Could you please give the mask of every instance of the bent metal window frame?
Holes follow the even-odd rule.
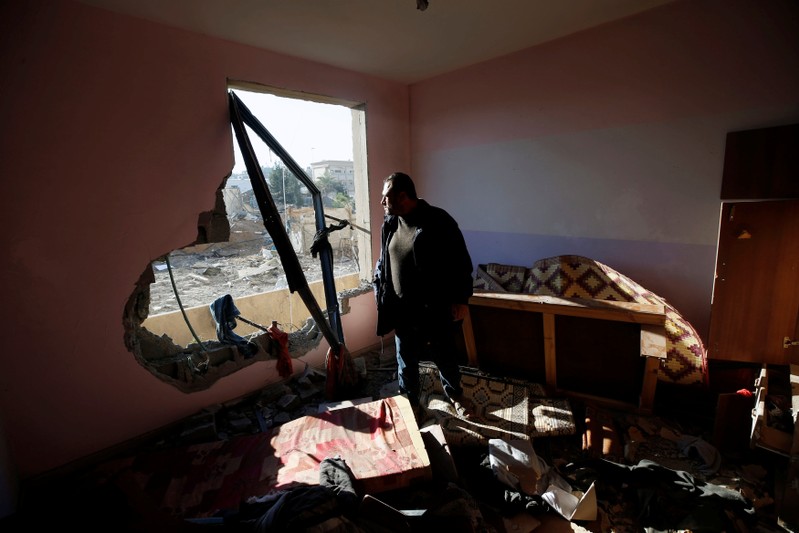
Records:
[[[230,121],[252,185],[265,228],[272,238],[285,273],[289,292],[298,292],[334,354],[339,354],[343,345],[343,334],[334,278],[332,249],[326,238],[325,216],[321,192],[313,181],[282,146],[253,114],[233,91],[229,90]],[[312,196],[317,234],[323,239],[318,250],[321,266],[327,313],[326,317],[312,293],[272,196],[245,128],[245,123],[277,155],[296,178],[300,180]]]

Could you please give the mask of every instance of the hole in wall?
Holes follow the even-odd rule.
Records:
[[[124,309],[125,343],[138,362],[157,377],[186,392],[206,389],[217,380],[257,361],[277,359],[280,348],[264,330],[275,321],[288,335],[291,358],[299,357],[318,346],[324,338],[297,295],[289,293],[284,272],[254,198],[246,170],[235,168],[217,189],[214,210],[199,214],[197,238],[190,246],[172,251],[146,265]],[[368,208],[365,178],[365,150],[360,150],[361,157],[326,159],[308,162],[307,173],[325,193],[325,215],[334,220],[348,220],[349,228],[330,234],[341,313],[348,311],[347,299],[372,290],[362,274],[362,266],[371,263]],[[317,286],[317,301],[323,301],[320,268],[310,251],[315,231],[313,209],[294,176],[279,159],[268,155],[261,167],[309,283]],[[219,342],[220,324],[211,304],[229,294],[240,314],[232,332],[248,341],[245,346]],[[363,110],[347,108],[352,118],[345,131],[329,131],[330,135],[353,134],[362,146],[365,135]]]

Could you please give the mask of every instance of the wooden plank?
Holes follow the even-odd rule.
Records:
[[[793,438],[790,453],[792,460],[799,459],[799,431],[796,427],[797,419],[799,416],[799,365],[792,364],[788,366],[790,371],[791,401],[792,407],[791,411],[794,424]]]
[[[760,433],[759,429],[764,417],[765,409],[765,398],[767,386],[767,374],[766,370],[767,366],[764,364],[761,369],[760,373],[754,384],[755,390],[755,406],[752,413],[752,422],[750,434],[750,447],[754,448],[757,445],[760,438]]]
[[[793,434],[778,429],[768,425],[768,416],[766,410],[766,399],[769,389],[769,368],[764,363],[760,375],[755,384],[757,390],[755,407],[752,415],[753,417],[751,440],[751,445],[768,449],[774,452],[788,456],[792,448],[793,442]]]
[[[641,324],[641,356],[652,357],[660,359],[665,359],[667,354],[667,341],[664,327],[646,324]]]
[[[655,393],[657,382],[657,373],[660,363],[660,359],[653,357],[647,357],[645,365],[641,394],[639,404],[639,408],[644,411],[651,412],[653,408]]]
[[[532,312],[551,313],[555,314],[644,324],[662,325],[666,322],[665,306],[600,300],[593,300],[513,293],[476,292],[469,300],[470,305],[494,307]]]
[[[462,326],[464,338],[464,343],[469,365],[474,368],[478,368],[478,362],[476,350],[476,345],[473,330],[471,316],[468,306],[463,320]]]
[[[545,384],[546,376],[546,364],[543,325],[543,315],[539,313],[523,313],[511,310],[476,306],[470,306],[470,316],[475,347],[476,364],[473,366],[489,373],[502,374]],[[460,337],[459,353],[465,365],[468,358],[465,345],[466,335]]]
[[[580,399],[586,402],[590,402],[610,408],[628,412],[633,412],[645,415],[652,414],[653,410],[635,406],[634,404],[618,400],[585,393],[563,389],[557,389],[556,393],[570,397]]]
[[[544,312],[543,316],[544,338],[545,360],[546,384],[552,387],[557,387],[556,364],[555,335],[555,318],[553,314]]]

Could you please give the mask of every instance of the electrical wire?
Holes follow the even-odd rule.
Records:
[[[164,256],[171,283],[175,297],[185,322],[189,329],[193,337],[199,346],[202,352],[207,352],[206,348],[201,341],[192,326],[190,322],[180,299],[175,282],[171,265],[168,254]],[[196,366],[194,362],[191,358],[193,354],[187,354],[187,362],[193,372],[202,372],[207,370],[210,358],[206,353],[205,357],[205,361]]]

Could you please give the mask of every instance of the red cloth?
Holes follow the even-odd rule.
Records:
[[[326,369],[327,373],[326,384],[326,398],[329,400],[340,400],[345,399],[353,386],[357,384],[357,378],[356,373],[351,356],[345,347],[341,344],[338,354],[330,347],[326,355]]]
[[[279,344],[279,349],[277,365],[277,369],[281,377],[285,378],[291,376],[293,369],[293,364],[289,353],[288,344],[288,334],[280,329],[276,321],[272,321],[272,324],[267,329],[271,339]]]
[[[418,439],[419,431],[407,400],[402,395],[298,418],[255,435],[235,436],[229,439],[149,451],[101,465],[104,477],[110,472],[128,472],[150,500],[162,511],[180,519],[219,516],[225,512],[239,509],[244,501],[284,490],[320,484],[320,465],[324,459],[338,455],[346,462],[364,493],[379,493],[405,487],[417,480],[430,479],[430,464],[424,444]]]

